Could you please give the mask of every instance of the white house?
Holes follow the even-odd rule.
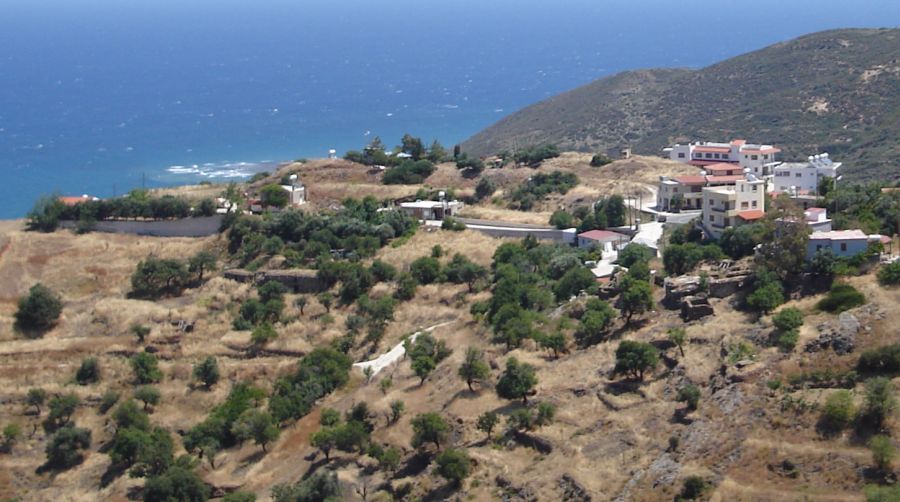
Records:
[[[399,208],[418,220],[442,220],[448,216],[453,216],[459,213],[463,209],[464,205],[461,201],[448,201],[444,200],[438,201],[425,201],[420,200],[413,202],[402,202]]]
[[[616,252],[624,247],[630,242],[630,238],[626,235],[611,231],[605,230],[591,230],[577,235],[577,244],[579,248],[589,248],[597,245],[601,247],[603,253],[609,253]]]
[[[791,194],[806,193],[817,193],[819,181],[824,178],[836,178],[842,163],[832,161],[826,153],[808,157],[808,162],[788,162],[782,163],[775,167],[773,180],[772,191]]]
[[[749,168],[751,173],[757,176],[767,176],[776,162],[776,156],[781,150],[771,145],[755,144],[750,144],[741,139],[735,139],[728,143],[708,142],[696,142],[685,144],[676,144],[663,150],[670,159],[676,161],[698,166],[704,166],[725,163],[737,164],[742,168]]]
[[[875,235],[869,236],[859,229],[852,230],[828,231],[813,232],[809,238],[806,255],[807,259],[812,259],[818,251],[825,249],[830,249],[837,257],[850,257],[866,251],[870,242],[881,242],[881,235]]]

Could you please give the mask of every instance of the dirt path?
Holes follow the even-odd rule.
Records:
[[[395,346],[389,351],[375,359],[369,361],[352,364],[354,368],[358,368],[362,371],[369,367],[373,368],[373,376],[403,357],[405,353],[405,349],[402,342]],[[419,331],[409,336],[412,343],[421,333],[431,332],[435,329],[441,327],[451,324],[456,321],[450,321],[441,323]]]

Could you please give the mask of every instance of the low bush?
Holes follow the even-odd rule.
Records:
[[[885,346],[869,349],[862,353],[857,363],[857,369],[860,373],[869,374],[892,374],[900,372],[900,344],[893,344]]]
[[[882,266],[880,270],[878,271],[877,276],[879,283],[884,286],[900,285],[900,261],[896,261],[892,263]]]
[[[819,301],[817,305],[819,309],[834,313],[842,312],[861,305],[865,304],[866,300],[864,295],[849,284],[834,284],[826,297]]]

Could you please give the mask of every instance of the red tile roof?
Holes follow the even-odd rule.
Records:
[[[84,196],[76,197],[78,196],[61,196],[57,199],[65,205],[69,206],[73,206],[80,203],[92,200],[90,197]]]
[[[721,147],[703,146],[699,146],[694,148],[694,152],[709,153],[730,153],[731,150],[730,147]]]
[[[713,163],[705,166],[705,170],[713,172],[718,171],[732,171],[736,170],[740,171],[741,167],[737,164],[725,163],[719,162],[717,163]]]
[[[689,176],[680,176],[672,178],[677,182],[684,185],[706,185],[706,177],[699,175],[693,175]]]
[[[610,242],[622,240],[629,240],[628,236],[607,230],[591,230],[577,235],[581,238],[603,242]]]
[[[765,213],[761,210],[751,210],[747,211],[743,211],[738,213],[738,217],[746,221],[752,221],[757,220],[763,217]]]

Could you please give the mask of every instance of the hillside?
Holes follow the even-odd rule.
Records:
[[[727,140],[734,137],[783,146],[786,161],[825,150],[845,163],[849,177],[858,180],[899,178],[900,170],[900,29],[850,29],[820,32],[778,44],[695,71],[684,69],[655,69],[631,71],[605,78],[525,108],[507,117],[464,142],[463,149],[471,154],[486,155],[531,144],[554,143],[564,150],[599,151],[628,144],[637,153],[652,155],[674,141],[705,140]]]

